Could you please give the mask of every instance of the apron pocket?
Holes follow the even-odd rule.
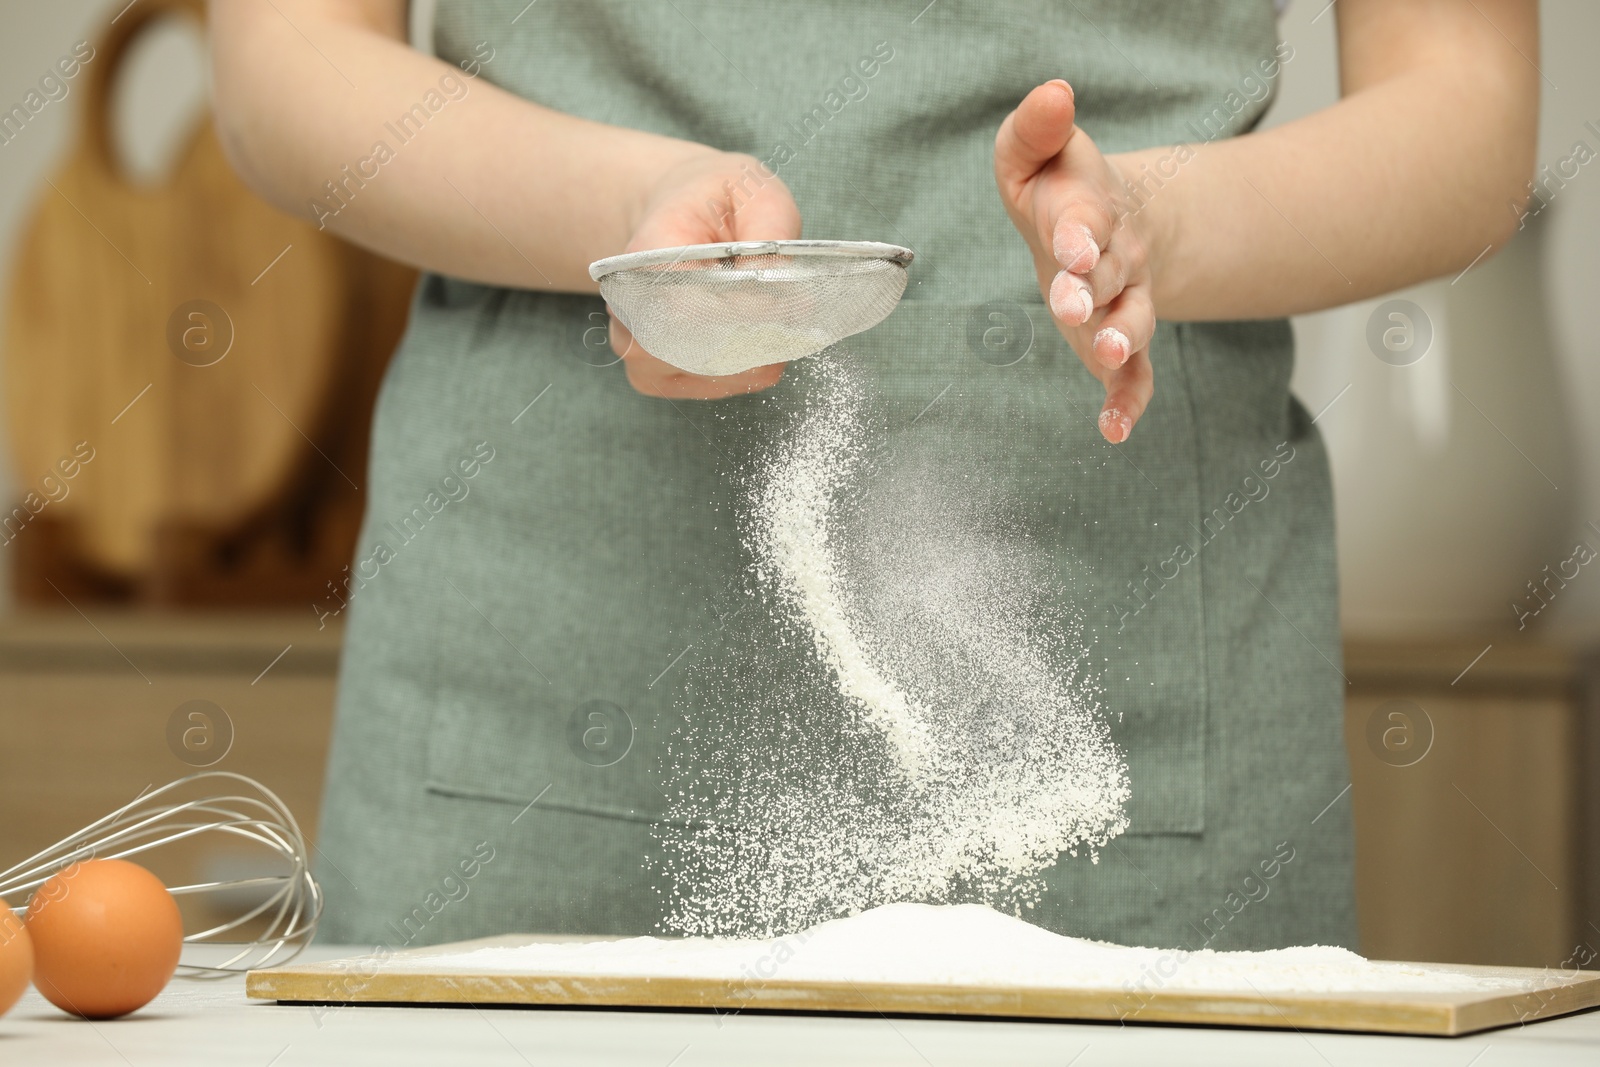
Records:
[[[448,696],[437,703],[430,722],[425,786],[436,794],[502,802],[520,807],[531,805],[638,821],[654,821],[660,813],[656,771],[647,766],[649,747],[632,715],[613,701],[598,698],[578,702],[565,718]]]
[[[439,794],[549,807],[637,820],[657,819],[665,807],[659,731],[671,721],[679,680],[727,609],[726,568],[738,554],[725,514],[729,488],[701,428],[677,407],[634,393],[620,367],[592,344],[599,299],[442,284],[424,287],[430,314],[416,316],[407,349],[408,394],[429,408],[394,419],[397,435],[432,421],[451,426],[451,439],[428,445],[438,458],[419,462],[420,443],[410,439],[391,446],[422,471],[388,470],[388,480],[412,482],[398,497],[422,500],[428,472],[454,462],[461,442],[483,441],[492,454],[462,504],[462,521],[439,519],[400,552],[405,575],[380,579],[397,595],[389,609],[425,620],[440,639],[418,651],[413,665],[431,693],[424,765],[426,787]],[[474,373],[461,374],[462,360],[471,359]]]

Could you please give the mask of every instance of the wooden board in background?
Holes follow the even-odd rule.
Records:
[[[177,518],[209,528],[230,528],[282,488],[306,444],[298,427],[314,428],[335,372],[344,253],[329,236],[264,204],[233,174],[209,121],[195,129],[169,181],[152,188],[135,187],[119,170],[111,146],[109,110],[116,72],[134,39],[161,17],[204,18],[200,0],[152,0],[100,28],[93,61],[84,67],[84,103],[71,154],[39,194],[21,237],[7,316],[6,371],[11,445],[21,486],[32,491],[80,441],[93,453],[51,515],[71,518],[78,546],[87,558],[111,572],[138,575],[154,563],[159,525]],[[180,309],[199,299],[223,310],[186,317]],[[180,359],[169,336],[175,315],[186,359]],[[289,261],[266,273],[267,264],[286,252]]]
[[[1254,994],[1235,991],[1160,991],[1137,996],[1120,990],[831,982],[775,979],[759,981],[713,979],[459,972],[430,969],[429,959],[487,947],[589,939],[509,935],[394,953],[381,964],[371,956],[253,971],[246,979],[250,998],[300,1003],[403,1004],[490,1004],[556,1007],[661,1008],[967,1016],[1212,1025],[1451,1036],[1560,1016],[1600,1005],[1600,972],[1556,972],[1522,968],[1439,966],[1442,970],[1486,976],[1516,976],[1537,982],[1535,991],[1515,994],[1437,993]]]
[[[130,182],[112,151],[111,102],[123,60],[144,31],[165,18],[204,21],[204,0],[142,0],[96,31],[94,60],[83,67],[83,104],[70,153],[41,189],[21,231],[7,302],[3,357],[8,448],[22,500],[0,503],[0,540],[9,546],[19,602],[47,605],[88,600],[158,604],[286,604],[306,611],[350,560],[362,511],[368,427],[382,372],[402,333],[416,272],[339,240],[302,215],[283,214],[253,194],[231,168],[209,118],[199,124],[177,153],[171,177],[151,188]]]

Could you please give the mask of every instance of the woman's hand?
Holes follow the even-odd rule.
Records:
[[[751,157],[706,149],[669,168],[651,188],[638,211],[635,228],[625,250],[631,252],[686,245],[735,241],[795,239],[801,235],[801,219],[796,205],[786,186]],[[762,390],[778,383],[784,364],[774,364],[727,376],[709,377],[687,373],[645,352],[614,313],[609,323],[612,348],[622,357],[630,384],[643,394],[674,399],[716,399]]]
[[[1032,251],[1040,286],[1057,325],[1089,371],[1106,387],[1106,397],[1098,422],[1103,436],[1114,445],[1126,441],[1153,394],[1152,370],[1148,350],[1155,326],[1150,237],[1127,207],[1124,176],[1075,123],[1074,96],[1066,81],[1056,80],[1035,88],[1003,122],[995,144],[996,181],[1008,213]]]

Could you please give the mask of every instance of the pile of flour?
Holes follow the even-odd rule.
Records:
[[[727,628],[716,651],[688,671],[681,734],[674,744],[660,883],[671,933],[770,937],[896,901],[979,902],[1014,910],[1038,899],[1038,874],[1064,854],[1096,851],[1126,828],[1127,769],[1110,735],[1082,626],[1055,559],[1045,558],[983,471],[907,446],[869,406],[846,358],[813,364],[805,409],[747,477],[742,529],[753,576],[745,622]]]
[[[1448,968],[1369,961],[1342,948],[1302,947],[1256,952],[1176,952],[1063,937],[979,905],[935,906],[902,902],[826,923],[784,938],[763,940],[630,938],[619,941],[495,947],[393,962],[395,966],[435,972],[543,974],[976,986],[1034,987],[1149,992],[1164,990],[1318,994],[1346,992],[1437,993],[1464,992],[1521,992],[1533,986],[1528,978],[1473,975]]]

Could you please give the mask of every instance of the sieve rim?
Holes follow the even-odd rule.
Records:
[[[787,240],[725,242],[673,247],[629,253],[603,258],[589,265],[590,277],[597,282],[609,275],[620,271],[675,262],[776,254],[830,258],[885,259],[905,268],[914,259],[915,253],[906,247],[881,242],[797,239]]]

